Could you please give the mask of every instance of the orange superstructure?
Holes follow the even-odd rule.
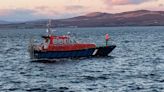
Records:
[[[96,45],[95,44],[91,44],[79,43],[71,43],[70,41],[70,37],[68,36],[46,36],[48,37],[44,37],[44,38],[49,40],[48,47],[44,50],[49,51],[68,51],[77,50],[81,50],[91,48],[96,48]],[[61,41],[61,43],[60,44],[54,41]]]
[[[67,45],[63,44],[65,45],[49,45],[49,46],[47,50],[48,51],[65,51],[78,50],[86,49],[90,48],[94,48],[97,46],[94,44],[65,44]]]

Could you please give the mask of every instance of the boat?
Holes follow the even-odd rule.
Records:
[[[40,44],[34,44],[34,40],[32,38],[30,41],[29,50],[30,58],[33,60],[51,60],[55,59],[72,58],[91,57],[101,57],[108,56],[111,51],[117,46],[115,45],[107,45],[109,37],[108,33],[106,36],[106,45],[104,46],[96,46],[96,44],[90,43],[81,43],[71,39],[71,36],[69,34],[65,35],[59,35],[61,36],[53,35],[52,33],[52,29],[51,31],[50,25],[51,23],[48,24],[48,29],[47,29],[48,34],[43,36],[42,37],[44,42]]]

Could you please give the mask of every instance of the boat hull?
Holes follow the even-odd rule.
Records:
[[[33,53],[30,54],[34,55],[30,58],[35,59],[54,59],[69,58],[74,58],[87,57],[102,56],[108,56],[108,55],[116,46],[114,45],[110,45],[112,46],[107,46],[101,47],[91,48],[79,50],[63,51],[40,51],[34,50]]]

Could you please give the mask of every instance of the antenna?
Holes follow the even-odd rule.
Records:
[[[49,18],[47,26],[47,31],[48,35],[52,35],[52,31],[50,27],[51,27],[51,20]]]

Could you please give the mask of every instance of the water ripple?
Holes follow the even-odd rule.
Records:
[[[42,63],[40,62],[31,62],[27,50],[29,39],[34,35],[37,39],[41,35],[45,33],[45,29],[9,29],[1,30],[0,39],[1,44],[0,45],[0,91],[4,92],[8,92],[12,91],[17,92],[26,92],[30,91],[37,92],[164,92],[164,59],[163,55],[164,49],[164,27],[113,27],[111,28],[77,28],[73,29],[67,28],[62,28],[58,29],[57,34],[61,34],[66,33],[69,31],[77,37],[83,42],[94,42],[100,46],[105,44],[104,37],[105,33],[109,33],[112,39],[111,38],[110,44],[116,44],[117,48],[112,52],[110,57],[108,57],[77,59],[60,60],[55,62]]]

